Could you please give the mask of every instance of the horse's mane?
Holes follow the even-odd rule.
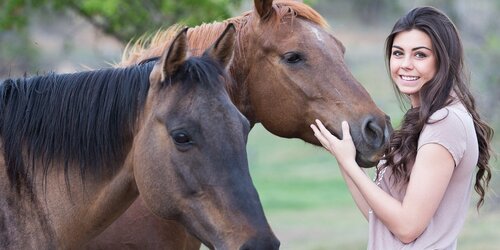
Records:
[[[131,144],[136,124],[146,99],[149,88],[149,77],[156,60],[125,68],[111,68],[71,74],[51,74],[29,78],[7,79],[0,86],[0,134],[9,182],[19,191],[26,187],[30,193],[33,180],[29,177],[36,171],[43,171],[45,177],[52,165],[63,165],[66,178],[70,167],[78,165],[83,180],[89,173],[97,176],[101,173],[109,173],[121,166]],[[222,89],[220,76],[223,75],[223,69],[206,57],[190,57],[173,76],[162,83],[162,87],[182,81],[184,90],[199,84],[206,87],[214,87]]]
[[[234,23],[237,33],[237,38],[236,53],[241,52],[239,51],[241,42],[247,32],[251,32],[249,27],[252,22],[259,22],[259,18],[255,18],[254,11],[249,11],[240,15],[223,21],[200,25],[188,30],[189,47],[195,49],[190,52],[195,55],[199,55],[215,41],[223,31],[229,23]],[[143,36],[133,43],[128,44],[122,56],[122,60],[116,66],[127,66],[150,58],[159,56],[165,49],[178,32],[184,27],[177,24],[165,30],[161,29],[151,36]],[[284,18],[301,18],[310,21],[323,27],[328,27],[326,20],[317,12],[309,6],[299,2],[291,1],[276,1],[273,5],[274,15],[271,16],[274,18],[267,23],[270,27],[275,27],[279,25]]]
[[[66,174],[70,165],[75,164],[80,165],[80,171],[83,175],[87,172],[98,172],[102,166],[116,166],[122,157],[122,153],[132,135],[132,131],[138,112],[146,97],[149,85],[149,77],[153,64],[119,69],[107,69],[69,74],[54,74],[4,81],[0,87],[0,133],[2,140],[7,171],[11,183],[19,189],[22,182],[28,183],[28,174],[34,171],[36,165],[42,163],[45,175],[50,165],[56,161],[64,166]]]

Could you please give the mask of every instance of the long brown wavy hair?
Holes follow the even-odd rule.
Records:
[[[464,72],[463,47],[458,31],[452,21],[442,12],[432,7],[419,7],[412,10],[398,20],[386,40],[385,48],[387,68],[390,69],[390,60],[394,39],[399,32],[415,29],[425,32],[430,37],[437,59],[437,73],[430,82],[422,87],[420,93],[421,107],[411,107],[403,117],[400,129],[395,130],[385,153],[385,166],[390,166],[396,183],[406,185],[409,181],[411,170],[406,167],[416,159],[418,139],[421,131],[433,113],[449,104],[449,98],[452,91],[456,94],[457,98],[462,102],[472,116],[478,141],[479,150],[478,169],[476,175],[474,189],[481,196],[477,204],[477,210],[483,205],[485,194],[491,178],[491,170],[489,163],[491,152],[490,143],[493,136],[493,129],[482,120],[476,109],[475,101],[469,89],[469,80]],[[406,96],[400,92],[393,80],[393,87],[399,98],[400,102],[404,103]]]

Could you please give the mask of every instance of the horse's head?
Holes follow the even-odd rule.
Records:
[[[228,80],[224,68],[231,62],[235,37],[235,29],[231,24],[216,42],[200,57],[189,57],[185,29],[176,37],[155,66],[150,77],[150,87],[143,115],[145,122],[140,128],[134,143],[134,175],[142,198],[147,206],[160,217],[179,220],[198,238],[206,245],[218,249],[277,249],[279,245],[267,222],[257,193],[250,178],[246,153],[246,142],[250,127],[247,120],[232,103],[224,87]]]
[[[279,1],[273,5],[273,0],[255,0],[255,11],[249,14],[249,26],[245,32],[244,49],[238,50],[244,55],[238,56],[239,60],[234,62],[232,69],[235,78],[242,78],[234,68],[246,68],[248,73],[244,76],[252,109],[245,112],[251,121],[261,122],[266,129],[279,136],[290,138],[301,138],[307,142],[319,145],[309,126],[316,119],[320,119],[334,135],[341,135],[341,121],[347,120],[351,127],[351,132],[358,151],[357,162],[363,167],[373,166],[380,158],[384,144],[388,141],[391,128],[388,117],[375,104],[368,93],[352,75],[346,65],[344,58],[344,46],[326,29],[327,24],[319,14],[304,4],[292,1]]]

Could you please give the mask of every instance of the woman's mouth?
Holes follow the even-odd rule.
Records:
[[[400,75],[400,78],[405,81],[415,81],[419,79],[421,77],[415,76],[410,76]]]

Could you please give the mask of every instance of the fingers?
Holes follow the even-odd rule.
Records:
[[[339,142],[339,139],[330,133],[326,127],[324,126],[320,120],[317,119],[315,120],[316,124],[311,124],[311,128],[312,128],[316,137],[322,145],[322,146],[333,154],[334,154],[333,147],[334,144]]]
[[[339,139],[330,133],[330,132],[323,124],[319,119],[317,119],[315,120],[318,128],[321,133],[328,141],[332,141],[335,142],[339,140]]]
[[[342,140],[339,140],[336,136],[332,135],[329,131],[323,124],[320,120],[316,119],[316,124],[311,124],[310,126],[314,133],[314,135],[325,149],[327,149],[330,153],[336,157],[338,161],[345,161],[346,157],[350,157],[350,155],[355,155],[355,150],[354,146],[350,132],[349,124],[344,120],[341,124],[342,136]],[[344,156],[347,154],[349,156]]]
[[[319,119],[316,119],[315,121],[318,127],[322,134],[331,134],[322,123]]]
[[[316,137],[321,136],[322,138],[322,135],[318,128],[313,124],[310,125],[310,126],[312,129]]]
[[[328,149],[329,147],[329,143],[328,141],[319,130],[314,124],[311,124],[310,126],[312,129],[316,138],[317,138],[322,145],[324,147]]]
[[[312,124],[311,127],[313,130],[315,134],[320,135],[325,139],[328,141],[331,140],[335,141],[339,141],[339,139],[335,136],[330,133],[330,132],[323,124],[319,119],[316,119],[315,121],[317,125]],[[342,131],[342,139],[347,139],[345,138],[351,139],[350,129],[349,125],[347,121],[342,121],[341,125]]]
[[[351,139],[350,128],[348,123],[346,122],[348,121],[343,121],[342,123],[343,139]]]

